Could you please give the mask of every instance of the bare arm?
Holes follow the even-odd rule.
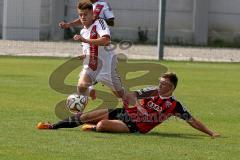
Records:
[[[129,106],[132,106],[137,107],[138,112],[142,114],[143,115],[148,115],[148,113],[146,109],[144,109],[140,103],[137,98],[136,92],[132,92],[134,93],[126,93],[123,98],[124,104],[124,108],[129,108]]]
[[[82,24],[80,20],[81,19],[76,19],[72,21],[67,23],[63,21],[62,21],[59,23],[59,27],[64,28],[62,29],[66,29],[70,27],[78,26]]]
[[[127,93],[125,94],[123,99],[127,101],[129,106],[130,104],[132,106],[136,104],[137,102],[138,104],[136,93],[134,92],[130,93]]]
[[[73,39],[76,41],[80,41],[86,43],[92,44],[94,45],[105,46],[110,44],[110,38],[109,36],[105,36],[95,39],[86,39],[84,38],[80,35],[75,35]]]
[[[212,131],[209,129],[202,123],[198,120],[193,117],[187,121],[188,124],[194,128],[202,132],[207,134],[213,138],[221,136],[220,135],[220,134],[216,132]]]

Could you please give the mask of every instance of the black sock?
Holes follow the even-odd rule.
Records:
[[[94,128],[93,126],[92,131],[96,131],[95,132],[97,131],[95,126]]]
[[[80,115],[77,114],[71,117],[69,117],[63,120],[58,122],[58,123],[52,125],[52,129],[67,128],[74,128],[79,126],[83,124],[80,120]]]

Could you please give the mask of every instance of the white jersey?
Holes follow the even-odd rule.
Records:
[[[109,46],[102,46],[94,45],[86,43],[82,43],[83,48],[83,52],[86,56],[86,57],[83,62],[83,68],[80,74],[80,77],[87,74],[94,84],[96,82],[100,82],[115,91],[119,91],[123,90],[123,89],[120,77],[117,72],[116,67],[117,69],[117,64],[118,62],[117,57]],[[110,36],[110,32],[108,26],[105,21],[106,20],[101,19],[97,19],[89,28],[85,28],[85,26],[81,31],[81,35],[86,39],[96,39],[100,37],[106,36]]]
[[[106,46],[102,46],[94,45],[87,43],[82,43],[83,50],[83,54],[87,55],[86,56],[85,60],[84,58],[83,67],[85,69],[89,68],[94,71],[95,71],[100,68],[103,72],[107,72],[111,69],[111,65],[113,58],[114,54],[112,51],[105,49],[108,47]],[[110,38],[110,33],[109,28],[104,19],[97,19],[89,28],[85,28],[85,26],[81,31],[81,36],[86,39],[97,39],[97,38],[105,36],[109,36]]]
[[[114,18],[114,15],[110,6],[105,0],[99,0],[92,4],[93,6],[94,16],[95,14],[96,18],[101,18],[106,20],[107,19]]]

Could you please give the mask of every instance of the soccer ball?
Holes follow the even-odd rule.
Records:
[[[71,95],[69,95],[67,99],[66,105],[70,112],[74,113],[83,112],[83,111],[86,106],[88,101],[88,97],[83,95],[73,94]]]

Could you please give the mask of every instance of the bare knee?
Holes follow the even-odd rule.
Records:
[[[80,120],[84,123],[87,123],[89,121],[89,117],[90,118],[88,113],[85,113],[80,116]]]
[[[87,92],[88,86],[87,85],[79,84],[77,87],[78,94],[85,94],[86,90]]]
[[[107,120],[102,120],[98,122],[96,126],[96,131],[99,132],[103,132],[107,131],[107,124],[108,124]]]
[[[84,113],[81,115],[80,120],[84,123],[91,123],[96,124],[100,121],[108,118],[108,109],[98,109],[100,110],[91,111],[93,112]]]
[[[125,93],[125,91],[124,90],[120,90],[118,91],[112,91],[115,95],[116,96],[119,98],[123,98]]]

